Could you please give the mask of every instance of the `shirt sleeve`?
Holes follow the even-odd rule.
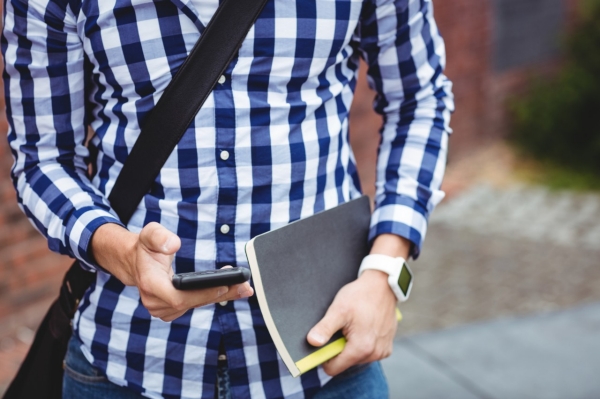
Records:
[[[364,5],[358,30],[359,49],[368,66],[368,80],[370,87],[377,92],[374,107],[384,117],[377,166],[375,206],[371,224],[370,240],[383,233],[392,233],[409,239],[413,243],[411,257],[418,257],[426,231],[428,215],[445,196],[440,187],[445,168],[448,140],[451,130],[449,126],[450,115],[454,108],[451,83],[443,73],[445,62],[445,47],[434,20],[432,0],[367,0]]]
[[[78,258],[86,269],[93,271],[96,267],[87,252],[91,236],[98,227],[106,223],[117,223],[122,225],[102,194],[92,186],[88,177],[85,159],[89,154],[84,144],[86,133],[85,119],[84,54],[81,42],[77,34],[76,18],[71,7],[75,2],[54,2],[45,0],[9,0],[5,2],[2,48],[5,63],[4,78],[7,113],[9,124],[8,140],[15,160],[11,174],[15,186],[20,207],[38,230],[47,237],[50,250]]]

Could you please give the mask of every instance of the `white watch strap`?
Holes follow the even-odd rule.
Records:
[[[372,254],[365,257],[362,262],[359,270],[358,277],[360,277],[365,270],[376,270],[381,271],[390,275],[395,276],[399,275],[402,266],[405,262],[405,258],[399,257],[395,258],[390,256],[379,254]]]

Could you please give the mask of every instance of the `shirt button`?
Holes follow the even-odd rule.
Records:
[[[223,224],[220,228],[221,233],[224,234],[228,234],[230,230],[230,228],[227,224]]]
[[[228,151],[225,150],[220,152],[220,158],[225,161],[228,160],[230,155]]]
[[[226,306],[228,302],[229,301],[223,301],[218,303],[220,304],[218,305],[222,306]]]
[[[221,75],[218,80],[218,83],[221,84],[222,84],[226,82],[226,78],[225,75]]]

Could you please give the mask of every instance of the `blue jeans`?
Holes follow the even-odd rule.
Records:
[[[65,361],[65,369],[63,381],[63,398],[70,399],[103,399],[107,398],[116,399],[140,399],[141,395],[127,388],[113,384],[96,368],[89,363],[81,351],[79,339],[73,337],[70,341]],[[383,399],[389,397],[387,384],[380,363],[376,362],[371,364],[356,366],[335,377],[320,390],[314,398],[319,399]],[[217,390],[215,397],[219,399],[231,399],[229,388],[229,377],[226,364],[219,363]]]
[[[141,395],[127,388],[119,386],[108,381],[107,377],[99,370],[90,364],[83,354],[80,348],[81,342],[73,336],[69,342],[64,364],[63,389],[63,398],[76,399],[76,398],[87,399],[103,399],[107,398],[122,399],[138,399],[143,397]]]
[[[380,363],[374,362],[368,364],[355,366],[338,375],[328,382],[314,397],[314,399],[389,399],[389,394],[387,382]]]
[[[328,382],[317,394],[313,399],[384,399],[389,397],[388,385],[379,362],[356,366],[337,376]],[[229,377],[226,365],[219,365],[218,376],[217,399],[231,399],[229,387]]]

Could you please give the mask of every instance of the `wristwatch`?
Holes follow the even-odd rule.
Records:
[[[389,274],[388,282],[398,301],[402,302],[407,300],[411,291],[413,282],[413,275],[404,258],[400,257],[395,258],[390,256],[378,254],[372,254],[365,257],[361,264],[358,275],[360,277],[365,270],[376,270]]]

